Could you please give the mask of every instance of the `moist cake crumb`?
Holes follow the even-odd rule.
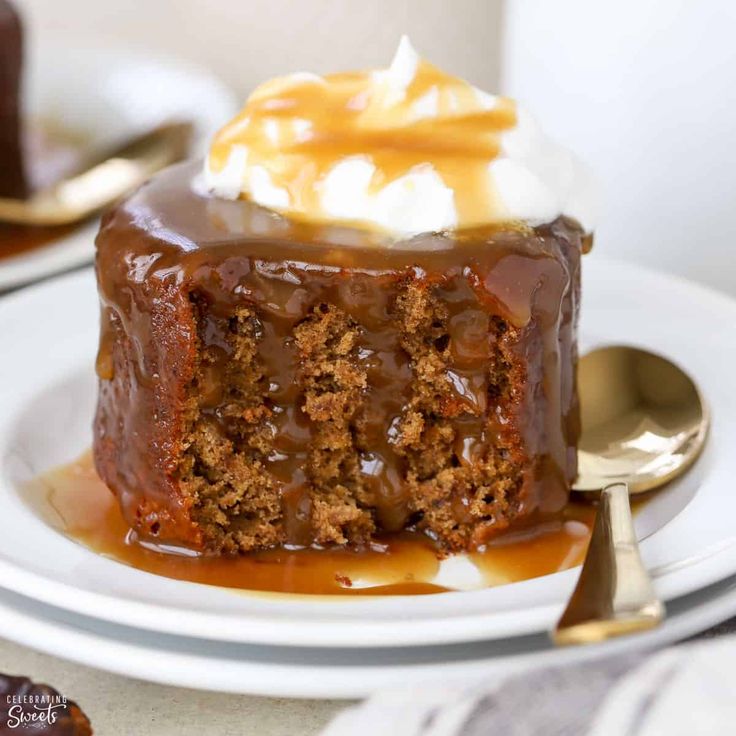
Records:
[[[482,419],[487,411],[487,396],[458,393],[448,374],[452,364],[447,310],[429,286],[410,281],[398,291],[393,318],[403,352],[413,373],[406,402],[390,440],[396,456],[394,472],[403,494],[394,507],[382,506],[371,487],[372,477],[360,471],[371,458],[371,444],[365,430],[369,386],[368,367],[360,354],[362,326],[333,304],[320,303],[292,329],[298,364],[294,378],[300,400],[294,409],[311,428],[301,450],[305,459],[303,483],[280,493],[267,464],[275,451],[271,419],[275,410],[268,397],[267,377],[259,359],[258,344],[264,328],[253,309],[240,307],[218,319],[207,314],[206,300],[195,294],[190,295],[198,331],[196,371],[188,390],[188,428],[178,474],[183,489],[191,499],[194,517],[212,546],[223,551],[248,550],[286,543],[359,544],[368,542],[376,530],[397,531],[410,524],[426,532],[453,550],[484,540],[486,530],[504,528],[520,485],[523,454],[513,434],[470,463],[454,420],[459,417]],[[488,340],[488,382],[496,404],[508,401],[513,361],[503,342],[514,341],[515,333],[504,321],[487,319],[483,340]],[[218,350],[207,342],[207,333],[218,332],[229,346],[229,359],[213,373]],[[212,421],[212,404],[220,421]],[[299,508],[306,528],[300,528]]]

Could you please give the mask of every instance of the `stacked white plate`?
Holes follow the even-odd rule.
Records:
[[[255,595],[158,577],[108,559],[71,540],[43,520],[23,496],[23,486],[36,475],[79,456],[91,443],[91,420],[95,398],[93,367],[97,338],[97,300],[91,271],[74,273],[0,299],[0,569],[0,635],[64,658],[153,681],[223,691],[302,697],[357,697],[381,688],[474,677],[488,679],[511,671],[657,645],[691,635],[736,613],[736,495],[731,491],[736,469],[736,398],[732,366],[736,365],[736,301],[679,279],[590,256],[585,262],[582,349],[605,344],[633,344],[661,353],[680,363],[697,381],[713,408],[714,426],[705,455],[686,477],[661,491],[636,518],[643,556],[668,607],[668,620],[660,629],[596,646],[554,649],[545,634],[559,614],[575,582],[577,570],[493,588],[425,596],[324,598]],[[464,563],[454,560],[440,571],[449,585]]]

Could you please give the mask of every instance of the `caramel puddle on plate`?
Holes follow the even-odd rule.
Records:
[[[369,548],[360,550],[275,550],[234,557],[218,558],[160,552],[134,542],[113,496],[94,470],[91,453],[87,452],[76,461],[52,470],[31,482],[27,489],[29,500],[45,520],[71,538],[100,554],[149,573],[186,581],[263,593],[353,596],[358,595],[415,595],[445,592],[452,589],[432,583],[441,567],[436,548],[426,536],[416,533],[394,535]],[[482,551],[467,555],[479,573],[481,587],[513,582],[549,574],[580,564],[585,553],[595,512],[591,505],[571,503],[557,516],[500,537]]]

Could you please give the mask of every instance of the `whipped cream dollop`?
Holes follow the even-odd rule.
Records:
[[[447,74],[420,58],[406,37],[402,38],[389,69],[321,76],[302,72],[270,80],[254,90],[240,114],[216,134],[205,163],[205,186],[217,196],[232,199],[242,197],[289,216],[315,222],[343,223],[380,230],[396,237],[467,228],[508,221],[540,224],[563,214],[578,220],[587,231],[593,229],[593,205],[589,173],[573,155],[547,138],[532,117],[508,98],[487,94],[463,80]]]

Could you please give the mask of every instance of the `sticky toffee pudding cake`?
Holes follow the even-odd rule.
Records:
[[[522,520],[560,511],[575,473],[579,429],[575,374],[581,255],[589,242],[585,183],[573,157],[550,143],[514,103],[484,93],[420,60],[404,39],[389,70],[318,77],[301,73],[267,83],[254,92],[240,116],[218,133],[205,164],[181,164],[164,171],[104,217],[96,246],[102,323],[98,360],[99,398],[94,430],[96,469],[119,500],[125,518],[140,539],[217,554],[282,546],[365,545],[387,533],[412,528],[427,534],[446,552],[473,549]]]

